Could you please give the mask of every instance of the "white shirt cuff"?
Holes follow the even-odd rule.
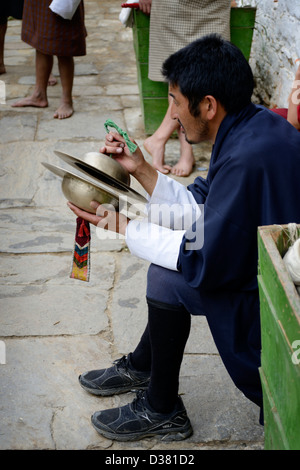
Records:
[[[185,231],[186,230],[177,230],[175,231],[155,224],[149,223],[147,219],[140,220],[132,220],[128,223],[125,236],[127,245],[131,253],[136,256],[163,267],[177,271],[177,264],[180,247]]]

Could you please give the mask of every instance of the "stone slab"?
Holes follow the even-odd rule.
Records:
[[[124,112],[125,119],[126,123],[126,127],[128,131],[129,136],[135,139],[140,138],[140,136],[144,134],[144,131],[142,115],[140,108],[141,107],[137,107],[135,108],[125,109]]]
[[[34,140],[35,135],[37,126],[37,115],[26,115],[18,114],[17,116],[5,115],[2,117],[0,117],[0,125],[1,131],[0,144],[4,144],[15,141],[15,140],[26,141]]]
[[[39,181],[46,169],[40,164],[43,160],[48,161],[52,152],[49,143],[39,144],[31,142],[13,142],[6,145],[0,145],[1,170],[0,175],[0,193],[1,207],[17,206],[18,205],[25,206],[34,205],[34,196],[39,187]],[[31,122],[31,116],[23,116],[19,115],[10,119],[19,123],[19,116],[25,122],[27,118]],[[3,131],[9,133],[9,128],[5,125]],[[55,194],[61,194],[56,187]],[[16,129],[14,139],[16,139],[16,133],[21,130]]]
[[[1,238],[2,243],[1,246],[1,252],[17,254],[26,253],[41,253],[50,252],[57,253],[61,252],[72,251],[74,245],[75,227],[74,228],[74,234],[59,233],[45,233],[45,230],[43,233],[20,231],[15,231],[11,232],[6,230],[2,231]]]
[[[61,189],[61,178],[57,176],[43,166],[42,163],[46,162],[74,172],[72,168],[55,155],[54,150],[58,150],[75,156],[80,157],[85,153],[91,151],[98,151],[100,146],[100,142],[90,141],[85,141],[77,143],[71,142],[59,142],[52,140],[53,141],[35,142],[12,142],[4,145],[0,145],[0,157],[1,161],[0,178],[0,193],[1,207],[33,206],[34,207],[49,206],[47,207],[57,206],[66,207],[66,201]]]
[[[66,286],[82,290],[86,289],[88,293],[92,288],[96,288],[100,291],[108,291],[113,288],[114,281],[116,260],[114,254],[102,253],[97,252],[92,254],[91,267],[91,274],[89,282],[81,282],[70,278],[70,270],[72,262],[72,253],[54,254],[21,255],[1,255],[1,273],[0,284],[5,290],[5,286],[47,285],[48,286]]]
[[[80,100],[80,111],[85,112],[95,111],[103,113],[109,118],[111,111],[119,111],[123,108],[120,97],[116,96],[115,97],[99,96],[91,97],[93,96],[86,96],[85,98]],[[99,149],[99,142],[98,147]]]
[[[130,253],[122,252],[118,258],[119,262],[118,269],[119,274],[116,280],[111,305],[111,314],[116,350],[121,354],[127,354],[132,351],[138,343],[147,323],[148,311],[146,300],[146,293],[147,271],[149,266],[148,262],[132,256]],[[198,316],[193,316],[190,336],[187,343],[185,353],[212,354],[218,354],[215,344],[213,340],[205,317]]]
[[[191,316],[191,326],[190,335],[187,342],[185,349],[185,354],[203,354],[218,355],[218,351],[215,344],[210,331],[206,318],[202,316]]]
[[[67,337],[12,339],[6,339],[6,365],[1,365],[0,386],[0,449],[28,450],[47,449],[67,450],[86,449],[97,447],[106,448],[110,446],[110,441],[100,437],[90,423],[90,415],[99,409],[113,405],[112,400],[108,398],[101,402],[98,398],[87,393],[78,385],[78,375],[86,370],[90,370],[97,364],[99,368],[104,367],[111,362],[108,342],[97,337],[81,336]]]
[[[137,344],[144,330],[147,323],[147,306],[145,297],[146,291],[146,277],[149,263],[133,256],[129,253],[123,252],[119,258],[118,277],[115,281],[115,285],[111,305],[111,326],[113,331],[115,347],[116,351],[121,354],[126,354],[133,350]]]
[[[1,309],[1,336],[34,336],[92,334],[96,334],[104,330],[108,325],[108,320],[105,312],[107,307],[108,293],[96,287],[91,287],[78,280],[74,280],[73,286],[68,285],[32,285],[14,286],[8,285],[0,287]]]
[[[1,243],[0,252],[5,253],[48,253],[73,252],[76,227],[76,219],[64,201],[63,206],[40,209],[31,208],[21,209],[17,208],[0,210],[0,226],[1,230],[0,237]],[[114,236],[113,232],[102,232],[101,239],[98,235],[97,227],[91,226],[91,239],[90,248],[91,252],[120,251],[125,247],[124,236]],[[96,255],[91,257],[91,272],[93,272],[93,266]]]
[[[115,111],[107,112],[107,114],[103,115],[95,111],[87,114],[76,111],[72,117],[72,125],[69,119],[61,120],[56,119],[50,120],[45,113],[40,120],[36,136],[36,141],[51,140],[55,139],[56,141],[67,140],[71,140],[76,141],[81,139],[89,140],[98,139],[99,141],[105,138],[106,132],[104,128],[104,124],[107,119],[111,119],[124,129],[125,124],[124,122],[122,113]]]
[[[132,400],[133,393],[113,397],[101,398],[90,395],[81,389],[77,380],[79,374],[94,367],[105,368],[111,361],[110,346],[107,342],[94,336],[75,337],[6,339],[7,364],[1,367],[0,408],[1,422],[0,449],[107,449],[113,450],[148,449],[201,449],[201,445],[211,443],[210,448],[241,448],[244,441],[244,448],[251,447],[262,448],[262,428],[257,424],[258,410],[235,389],[217,357],[184,357],[183,372],[180,379],[180,389],[195,433],[187,440],[179,443],[165,444],[156,439],[148,439],[135,443],[123,443],[113,442],[98,435],[90,423],[90,416],[94,411],[111,407],[120,406]]]
[[[234,385],[225,368],[219,356],[201,355],[185,355],[182,363],[180,381],[180,391],[195,432],[189,441],[194,442],[216,442],[223,443],[228,442],[263,443],[263,428],[259,423],[259,408],[248,400]]]
[[[93,63],[83,63],[79,62],[79,58],[75,59],[75,66],[74,75],[75,77],[80,76],[80,77],[90,75],[98,75],[99,73],[98,67]]]
[[[83,99],[88,96],[93,96],[91,97],[98,96],[102,96],[103,94],[103,87],[102,87],[98,85],[88,85],[83,83],[79,85],[75,84],[72,91],[73,97],[82,97]]]
[[[10,66],[22,66],[22,65],[27,63],[28,59],[31,60],[31,59],[30,55],[28,58],[28,54],[23,54],[25,55],[20,55],[13,57],[9,57],[8,55],[5,59],[5,65]]]
[[[138,95],[138,89],[137,85],[131,85],[115,84],[113,85],[108,85],[106,88],[107,91],[107,95],[134,95],[134,94]]]

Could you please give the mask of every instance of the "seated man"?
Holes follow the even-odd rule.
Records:
[[[134,351],[107,369],[85,372],[79,378],[81,385],[95,395],[109,395],[139,388],[135,401],[122,407],[96,412],[92,417],[92,423],[100,434],[108,438],[123,441],[158,435],[167,440],[181,440],[191,435],[192,428],[183,403],[178,394],[180,369],[186,342],[189,336],[191,315],[205,315],[221,357],[233,381],[246,397],[262,408],[262,392],[258,368],[260,364],[260,315],[257,276],[257,226],[300,222],[300,201],[300,134],[286,121],[271,111],[251,103],[253,88],[253,77],[250,67],[240,51],[235,46],[215,35],[209,35],[192,43],[169,57],[164,63],[163,74],[168,81],[172,102],[171,115],[181,126],[188,142],[197,143],[207,140],[213,143],[210,166],[206,180],[198,176],[188,188],[155,170],[144,158],[139,147],[132,155],[123,138],[116,133],[109,133],[101,153],[110,154],[140,182],[149,195],[149,216],[142,220],[129,220],[123,215],[99,206],[96,214],[89,214],[68,203],[75,214],[96,225],[124,234],[131,253],[150,261],[147,287],[148,323],[139,343]],[[177,208],[168,226],[162,226],[157,209],[166,205]]]

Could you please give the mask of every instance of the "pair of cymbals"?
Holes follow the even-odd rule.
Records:
[[[94,212],[89,205],[90,199],[98,201],[100,204],[109,203],[118,209],[120,199],[126,200],[130,206],[136,203],[147,203],[146,199],[139,193],[130,187],[130,177],[127,171],[117,162],[108,156],[97,152],[90,152],[86,154],[81,158],[69,155],[59,151],[55,151],[56,155],[76,170],[79,171],[79,175],[58,166],[43,162],[43,165],[52,172],[63,179],[62,184],[62,189],[65,197],[79,207],[90,212]]]

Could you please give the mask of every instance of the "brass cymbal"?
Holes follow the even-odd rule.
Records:
[[[87,153],[81,158],[77,157],[58,151],[54,151],[56,155],[76,169],[82,171],[89,176],[101,181],[104,183],[117,189],[124,190],[137,199],[141,200],[141,202],[145,202],[145,198],[139,193],[130,187],[130,175],[119,163],[108,156],[97,152],[91,152]]]
[[[90,203],[93,199],[101,204],[111,204],[118,210],[121,197],[126,198],[130,197],[129,204],[134,204],[134,202],[147,202],[140,194],[138,199],[133,196],[131,191],[120,188],[116,188],[101,181],[94,178],[87,178],[83,175],[78,175],[63,168],[42,161],[43,166],[58,176],[62,178],[62,190],[65,197],[75,205],[88,212],[95,213],[95,211],[90,207]]]

